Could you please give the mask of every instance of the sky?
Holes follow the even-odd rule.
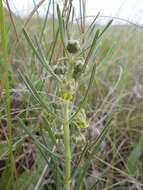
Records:
[[[128,20],[137,24],[143,25],[143,0],[86,0],[86,15],[89,16],[96,16],[99,11],[101,15],[106,16],[110,16],[117,17]],[[27,16],[33,8],[34,6],[34,0],[9,0],[10,5],[13,12],[18,15],[23,16]],[[43,6],[38,10],[41,15],[44,15],[46,11],[49,0],[45,0],[45,3],[43,3]],[[76,12],[76,16],[80,15],[79,14],[79,0],[73,0],[73,4],[75,7]],[[35,0],[36,4],[40,1],[39,0]],[[101,19],[101,23],[102,21],[104,19]],[[61,5],[62,7],[62,3],[60,3]],[[52,14],[52,9],[51,12]]]

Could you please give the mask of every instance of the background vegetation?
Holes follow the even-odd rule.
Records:
[[[143,53],[143,49],[142,40],[143,42],[142,28],[124,23],[124,25],[111,25],[108,29],[98,41],[90,62],[96,60],[97,66],[96,73],[93,86],[89,93],[86,110],[89,126],[84,134],[87,141],[94,141],[105,127],[107,123],[108,119],[112,117],[112,126],[109,131],[107,137],[102,143],[97,153],[92,160],[84,181],[83,189],[89,189],[95,181],[97,184],[93,189],[101,190],[106,189],[141,190],[143,186],[143,156],[142,152],[143,142],[143,84]],[[37,144],[36,140],[43,143],[46,138],[46,143],[51,150],[50,140],[46,122],[43,118],[43,106],[37,103],[26,87],[19,73],[28,76],[31,82],[41,96],[45,104],[55,95],[53,91],[54,81],[49,78],[49,74],[45,71],[21,31],[25,23],[25,28],[33,42],[35,33],[39,38],[46,59],[51,60],[51,65],[55,64],[57,60],[62,54],[60,47],[61,42],[59,35],[56,43],[55,40],[57,34],[58,22],[54,17],[49,17],[42,19],[40,17],[24,19],[9,14],[8,10],[4,10],[5,29],[7,46],[8,64],[8,73],[9,85],[6,78],[6,84],[2,91],[0,106],[0,189],[18,189],[22,190],[27,189],[36,189],[42,172],[45,168],[46,164],[45,158],[41,154],[41,149],[37,148]],[[84,27],[84,19],[74,23],[74,32],[73,37],[80,40],[84,47],[90,46],[97,29],[103,30],[104,27],[94,23],[90,26],[88,22]],[[40,182],[38,189],[60,189],[56,184],[58,178],[56,175],[56,181],[52,171],[57,171],[53,163],[51,162],[45,175]],[[77,106],[84,94],[87,88],[90,75],[85,75],[83,79],[80,83],[79,91],[77,93],[76,102]],[[3,64],[4,60],[2,48],[3,41],[1,33],[0,38],[0,72],[1,88],[4,81],[4,75],[7,67]],[[25,126],[29,129],[27,134],[18,121],[17,117],[21,118]],[[82,144],[77,144],[77,150],[85,146]],[[88,153],[82,161],[83,166],[88,156]],[[76,166],[76,160],[73,160],[73,166]],[[16,40],[19,41],[16,48]],[[52,52],[54,45],[56,44],[54,51]],[[92,68],[89,63],[89,71]],[[8,158],[8,152],[12,155]],[[49,157],[46,157],[50,163]]]

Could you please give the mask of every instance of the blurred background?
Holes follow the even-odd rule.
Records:
[[[102,14],[100,15],[107,16],[117,17],[142,25],[143,23],[143,1],[141,0],[99,0],[101,1],[95,0],[89,0],[87,1],[86,2],[86,15],[89,16],[95,16],[99,12]],[[17,15],[22,17],[26,17],[28,15],[35,5],[35,3],[37,3],[40,1],[38,0],[9,0],[9,3],[12,11]],[[48,6],[48,1],[45,1],[42,5],[38,10],[38,13],[41,15],[39,16],[43,16],[46,14],[47,4]],[[75,8],[77,18],[79,15],[79,1],[77,0],[73,0],[73,5]],[[60,1],[56,0],[55,3],[58,2],[61,6],[62,7],[62,0]],[[51,7],[50,12],[52,15],[52,9]],[[119,22],[122,23],[122,21]]]

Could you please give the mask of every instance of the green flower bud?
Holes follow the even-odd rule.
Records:
[[[87,128],[88,125],[88,121],[87,123],[85,111],[84,109],[81,109],[75,118],[75,122],[78,129],[80,130],[84,130],[86,126]]]
[[[76,87],[76,83],[74,79],[69,80],[64,77],[63,77],[61,81],[61,89],[60,96],[62,99],[69,100],[69,101],[72,100],[72,97],[75,91]]]
[[[60,64],[59,66],[59,64],[55,66],[54,70],[55,74],[60,75],[64,75],[65,74],[67,70],[65,66],[66,65]]]
[[[76,78],[77,76],[81,71],[84,64],[85,63],[81,60],[78,60],[75,64],[73,74],[73,78]]]
[[[69,53],[73,54],[77,53],[80,49],[79,41],[75,40],[68,40],[67,47],[66,47]]]
[[[72,93],[71,95],[70,91],[61,91],[60,94],[60,96],[62,99],[71,101],[72,99]]]
[[[76,144],[80,144],[81,143],[86,142],[85,136],[82,134],[79,135],[81,136],[75,137],[75,140]]]
[[[64,134],[62,133],[64,132],[57,132],[55,135],[56,139],[63,139]]]

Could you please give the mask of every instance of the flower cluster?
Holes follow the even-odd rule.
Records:
[[[68,101],[72,100],[72,98],[76,88],[76,83],[74,79],[72,79],[68,80],[67,77],[63,77],[61,81],[61,84],[60,97],[65,100],[70,100]]]
[[[80,131],[84,131],[85,127],[89,126],[88,125],[88,123],[86,117],[85,110],[84,109],[80,109],[80,110],[76,116],[74,120],[75,124]]]
[[[81,60],[76,59],[75,55],[79,52],[80,48],[79,42],[76,40],[69,40],[66,47],[68,56],[64,58],[59,60],[54,68],[54,72],[59,76],[61,80],[60,93],[60,98],[64,99],[62,100],[67,100],[71,101],[75,91],[77,87],[77,85],[76,78],[79,73],[81,70],[84,62]]]

